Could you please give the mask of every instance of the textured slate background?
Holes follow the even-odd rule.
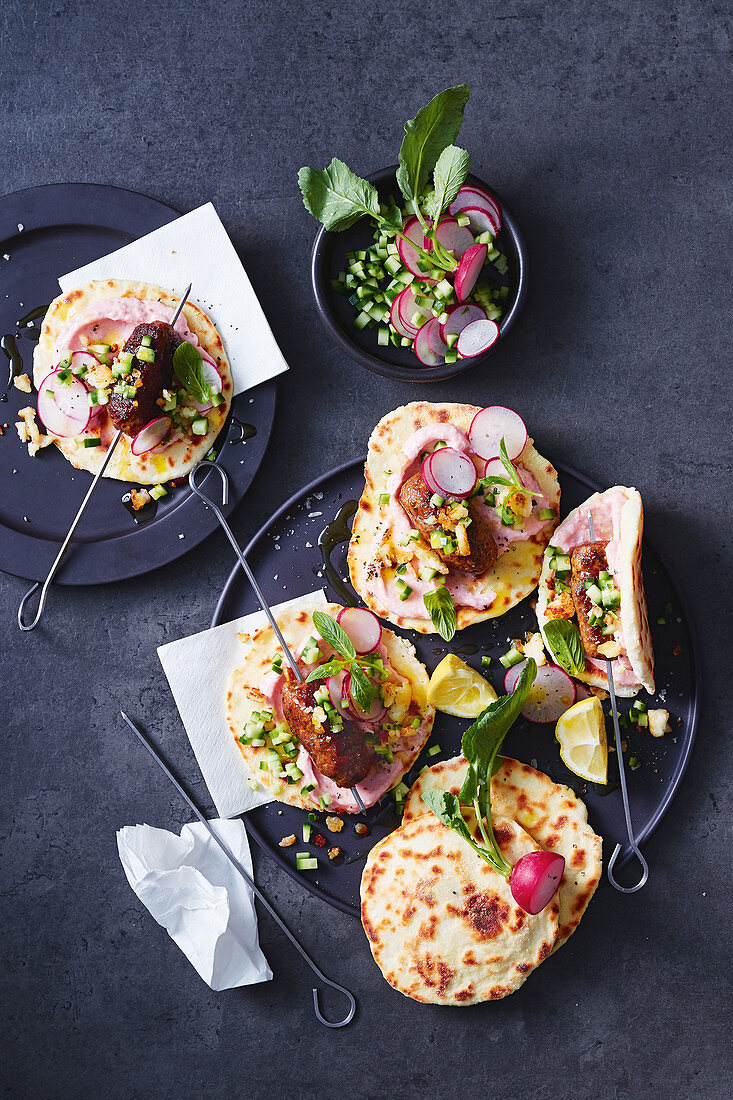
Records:
[[[462,135],[477,172],[504,194],[524,227],[532,254],[531,294],[521,323],[485,368],[422,395],[509,404],[524,414],[543,453],[565,459],[603,483],[635,483],[644,493],[650,531],[683,577],[703,631],[705,710],[689,774],[663,826],[646,847],[653,874],[643,894],[627,899],[602,886],[577,936],[505,1003],[450,1012],[411,1004],[385,986],[356,923],[305,893],[255,852],[259,881],[315,954],[360,995],[360,1016],[345,1032],[328,1033],[312,1020],[309,975],[268,921],[261,920],[261,940],[278,977],[267,986],[213,995],[131,894],[116,857],[114,829],[140,820],[178,830],[183,808],[115,719],[119,702],[150,715],[157,734],[204,802],[206,795],[154,652],[157,643],[206,626],[232,561],[228,546],[217,535],[171,568],[109,590],[57,591],[44,629],[20,638],[13,625],[25,581],[0,577],[6,628],[2,746],[2,1080],[10,1097],[183,1097],[243,1095],[468,1096],[483,1092],[514,1097],[716,1097],[730,1094],[728,970],[730,891],[724,871],[728,720],[724,658],[726,547],[721,512],[729,513],[726,326],[728,319],[730,97],[725,99],[730,21],[718,3],[503,3],[395,6],[261,3],[134,4],[8,1],[0,12],[2,190],[67,180],[102,181],[143,191],[186,210],[212,198],[236,242],[289,362],[270,452],[234,525],[244,541],[293,488],[358,451],[381,414],[422,391],[364,373],[332,349],[316,319],[307,283],[308,254],[315,227],[300,205],[294,174],[303,162],[321,166],[335,153],[363,173],[394,161],[403,120],[440,88],[466,79],[473,90]]]

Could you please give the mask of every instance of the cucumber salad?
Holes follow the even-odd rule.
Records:
[[[306,209],[330,231],[343,231],[365,216],[376,222],[373,246],[347,254],[347,266],[332,282],[334,289],[348,297],[355,310],[354,323],[356,329],[375,328],[378,346],[411,347],[424,366],[435,366],[483,354],[497,340],[509,293],[507,259],[495,243],[501,228],[501,212],[495,199],[486,190],[465,181],[470,167],[469,153],[453,144],[459,132],[470,89],[464,84],[440,92],[405,125],[405,136],[400,149],[397,182],[404,201],[381,203],[375,185],[357,176],[337,157],[323,170],[300,168],[299,183]]]

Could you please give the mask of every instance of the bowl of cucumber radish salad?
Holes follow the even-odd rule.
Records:
[[[302,168],[298,178],[306,209],[323,223],[313,246],[311,276],[318,313],[335,343],[362,365],[381,375],[412,381],[436,381],[455,376],[484,361],[511,328],[526,297],[527,257],[523,236],[514,216],[494,190],[469,172],[470,154],[454,145],[468,96],[466,84],[441,92],[406,124],[399,164],[361,179],[335,157],[324,170]]]

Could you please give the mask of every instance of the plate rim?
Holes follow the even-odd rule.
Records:
[[[696,619],[692,616],[686,592],[680,585],[676,571],[659,552],[656,542],[645,533],[643,539],[658,558],[674,587],[690,638],[692,678],[695,688],[692,700],[690,723],[676,769],[661,800],[644,829],[634,838],[640,847],[652,836],[666,814],[685,776],[696,739],[701,705],[702,681],[699,656],[699,639]],[[353,466],[364,465],[367,456],[360,456],[342,463],[320,475],[295,492],[263,523],[244,548],[245,559],[267,533],[270,527],[308,495],[329,479],[338,476]],[[273,850],[256,824],[249,820],[251,812],[247,811],[237,816],[242,819],[246,829],[262,850],[285,870],[291,878],[317,897],[343,912],[355,917],[359,916],[358,908],[335,898],[315,883],[304,881],[281,854]],[[234,586],[243,572],[240,564],[236,562],[225,582],[210,624],[212,628],[230,620],[222,617]],[[602,491],[588,475],[565,463],[552,463],[558,471],[576,479],[594,492]],[[622,868],[633,858],[633,850],[624,845],[616,866]]]

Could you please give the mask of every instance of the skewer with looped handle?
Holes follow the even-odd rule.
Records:
[[[91,498],[113,455],[122,434],[122,429],[118,429],[113,437],[101,466],[94,477],[72,522],[43,584],[35,617],[29,622],[25,622],[25,613],[29,601],[40,587],[40,582],[36,582],[27,592],[20,603],[17,616],[18,625],[21,631],[30,632],[38,626],[43,616],[50,587],[67,552],[74,534]],[[176,324],[190,293],[192,284],[188,285],[170,322],[172,327]]]
[[[611,660],[606,658],[606,672],[612,707],[616,751],[617,755],[624,813],[629,845],[642,867],[642,877],[634,886],[626,887],[617,882],[613,873],[616,861],[621,850],[622,844],[618,843],[608,863],[607,876],[613,887],[618,891],[626,894],[637,892],[646,884],[649,873],[648,865],[636,842],[634,834],[628,793],[617,705]],[[595,542],[594,526],[592,514],[589,510],[588,521],[590,539]]]
[[[349,1002],[349,1010],[345,1018],[339,1021],[329,1021],[321,1014],[318,987],[312,989],[315,1014],[320,1023],[329,1028],[339,1028],[348,1025],[353,1018],[356,1010],[356,1000],[349,990],[325,976],[256,885],[252,877],[239,861],[225,842],[220,837],[167,766],[151,742],[125,712],[121,711],[121,716],[162,770],[184,800],[190,809],[204,826],[222,851],[259,900],[278,926],[305,961],[321,983],[343,994]]]

